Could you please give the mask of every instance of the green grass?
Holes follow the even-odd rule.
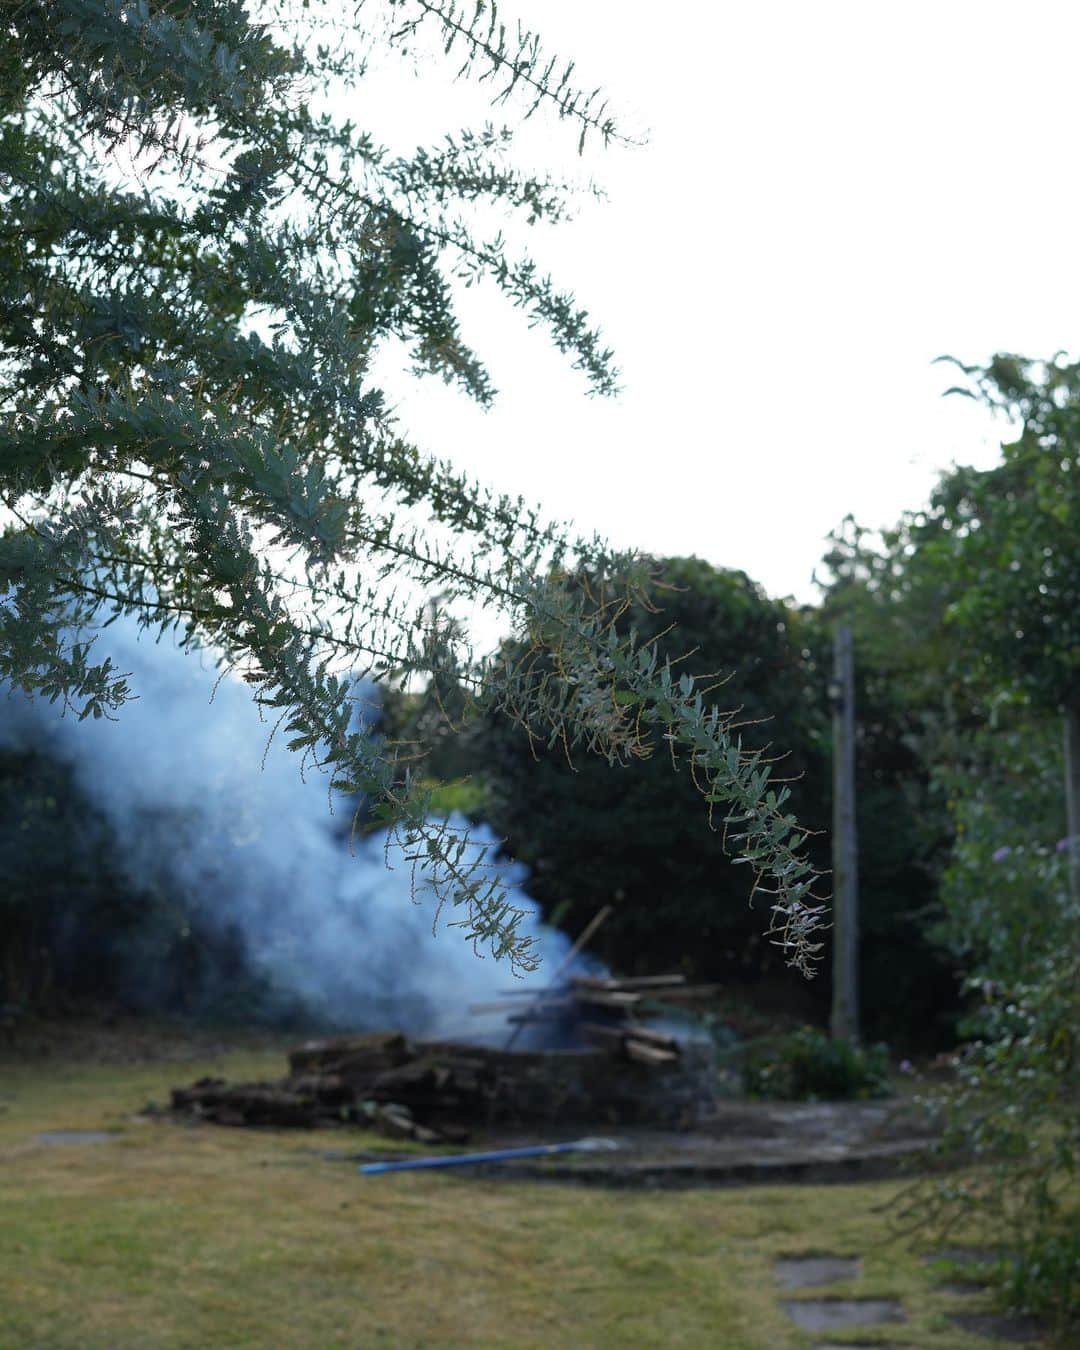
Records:
[[[940,1350],[985,1350],[989,1343],[951,1327],[946,1310],[986,1308],[985,1295],[949,1296],[916,1251],[890,1243],[883,1206],[895,1192],[894,1184],[633,1193],[486,1180],[460,1173],[359,1177],[353,1165],[318,1157],[319,1149],[387,1148],[387,1141],[351,1133],[250,1131],[132,1119],[148,1100],[166,1101],[169,1087],[209,1072],[237,1078],[280,1075],[281,1047],[218,1052],[171,1039],[126,1063],[67,1058],[0,1060],[0,1347],[87,1350],[232,1347],[717,1347],[721,1350],[805,1350],[813,1340],[793,1327],[781,1310],[770,1263],[777,1255],[817,1251],[863,1255],[859,1281],[828,1293],[899,1296],[909,1313],[907,1323],[847,1338]],[[93,1128],[118,1130],[118,1139],[104,1144],[46,1148],[32,1139],[39,1130]]]

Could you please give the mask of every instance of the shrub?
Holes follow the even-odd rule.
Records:
[[[972,739],[967,758],[956,764],[939,766],[935,776],[938,788],[947,799],[954,830],[953,852],[943,873],[940,892],[945,915],[934,934],[966,968],[984,980],[1012,982],[1038,966],[1043,954],[1060,946],[1071,921],[1061,791],[1063,769],[1060,727],[1025,717],[1025,710],[999,707],[991,725]]]
[[[849,1100],[886,1096],[890,1091],[887,1048],[881,1044],[863,1048],[848,1041],[832,1039],[821,1030],[808,1026],[758,1051],[748,1054],[743,1067],[743,1086],[749,1095],[760,1098],[786,1100]]]
[[[913,1229],[924,1228],[942,1240],[959,1224],[976,1224],[999,1244],[999,1258],[991,1273],[1004,1306],[1052,1318],[1063,1333],[1080,1321],[1080,1202],[1075,1191],[1080,1165],[1080,1042],[1080,943],[1048,955],[1026,983],[982,985],[985,1002],[979,1017],[981,1034],[957,1060],[957,1082],[933,1104],[944,1109],[945,1131],[936,1153],[942,1172],[915,1186],[901,1212]],[[955,1171],[956,1162],[972,1165]]]
[[[941,1171],[912,1190],[902,1212],[911,1229],[925,1228],[941,1239],[959,1223],[994,1242],[1000,1256],[991,1273],[1001,1302],[1010,1308],[1052,1317],[1063,1334],[1080,1321],[1080,1201],[1075,1197],[1080,1147],[1080,906],[1070,893],[1062,829],[1060,740],[1057,727],[1034,723],[1005,709],[998,723],[973,743],[973,762],[939,778],[949,793],[957,840],[941,887],[947,917],[939,932],[972,972],[966,986],[979,1000],[964,1029],[971,1041],[957,1060],[957,1081],[932,1104],[946,1122],[938,1153]]]

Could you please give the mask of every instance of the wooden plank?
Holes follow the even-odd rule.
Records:
[[[582,1034],[599,1040],[621,1046],[627,1034],[625,1028],[594,1023],[584,1023],[579,1027]]]
[[[572,946],[570,951],[557,968],[548,992],[557,992],[564,976],[580,952],[613,911],[613,907],[609,905],[603,907],[592,919]],[[504,1047],[507,1050],[511,1049],[521,1030],[521,1026],[517,1025],[511,1032]]]
[[[685,986],[657,991],[655,997],[658,1002],[680,1002],[711,998],[723,990],[724,986],[720,984]]]
[[[582,976],[571,976],[568,983],[575,988],[584,989],[592,989],[602,991],[612,988],[616,982],[612,977]]]
[[[620,1028],[586,1023],[580,1028],[584,1034],[606,1044],[613,1049],[621,1049],[631,1058],[639,1062],[655,1064],[672,1063],[681,1058],[678,1043],[673,1039],[640,1027]]]
[[[576,1001],[586,1007],[592,1006],[616,1009],[630,1009],[641,1003],[643,995],[635,993],[627,993],[615,991],[581,990],[578,994]]]
[[[522,1006],[520,1002],[500,1000],[492,1002],[478,1003],[468,1005],[468,1012],[474,1015],[496,1012],[522,1012]],[[530,1006],[537,1008],[570,1008],[577,1002],[572,996],[566,996],[537,998]]]
[[[677,1053],[639,1042],[627,1037],[624,1043],[624,1049],[629,1058],[638,1062],[655,1065],[675,1063],[680,1058]]]
[[[571,977],[570,984],[574,987],[614,992],[628,992],[643,991],[655,988],[662,988],[682,986],[686,985],[686,976],[679,974],[632,977],[613,977],[605,979],[594,977]]]
[[[639,992],[654,988],[658,989],[686,986],[686,976],[679,974],[633,977],[611,977],[571,976],[568,981],[568,989],[572,991],[586,990],[601,992]],[[527,989],[507,989],[498,991],[498,998],[536,998],[535,990]]]
[[[629,1038],[651,1044],[659,1048],[671,1050],[678,1053],[680,1049],[678,1040],[673,1036],[658,1032],[648,1027],[635,1025],[625,1030],[625,1035]]]

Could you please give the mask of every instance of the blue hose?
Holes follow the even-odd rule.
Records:
[[[614,1141],[589,1139],[571,1142],[540,1145],[475,1153],[422,1158],[391,1162],[380,1162],[361,1165],[358,1170],[361,1175],[372,1175],[397,1171],[442,1168],[578,1151],[604,1150],[616,1148]]]

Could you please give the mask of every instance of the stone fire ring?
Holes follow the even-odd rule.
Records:
[[[589,1130],[616,1136],[621,1148],[613,1154],[562,1155],[558,1159],[479,1165],[453,1173],[461,1179],[478,1176],[507,1181],[531,1180],[617,1188],[677,1188],[801,1183],[806,1184],[853,1183],[881,1179],[917,1170],[933,1135],[898,1102],[846,1103],[772,1103],[729,1101],[720,1103],[710,1117],[683,1131],[594,1123]],[[568,1131],[522,1127],[475,1133],[469,1148],[509,1147],[574,1138]],[[333,1152],[326,1157],[375,1162],[382,1154]]]

